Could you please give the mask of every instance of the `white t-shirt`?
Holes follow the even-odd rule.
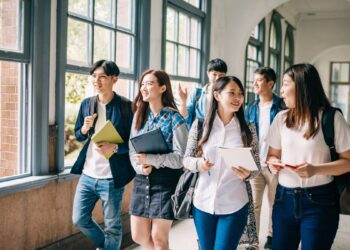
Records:
[[[290,129],[286,127],[285,120],[287,110],[278,113],[272,124],[265,142],[273,148],[281,150],[281,161],[286,164],[297,165],[305,163],[316,164],[326,163],[331,161],[329,148],[325,142],[321,127],[318,133],[313,137],[306,140],[303,136],[307,128],[306,124],[299,130]],[[279,174],[278,180],[281,185],[291,188],[300,187],[310,187],[322,185],[329,183],[333,180],[333,176],[319,175],[315,175],[310,178],[303,179],[291,170],[287,169],[282,169]],[[350,130],[349,126],[342,115],[337,111],[334,118],[335,142],[336,152],[341,153],[350,150]],[[322,110],[319,114],[320,118],[322,117]]]
[[[259,105],[259,148],[260,156],[261,166],[266,166],[265,162],[267,155],[268,151],[268,147],[269,147],[265,140],[269,131],[270,125],[270,113],[272,105],[272,102],[269,103],[265,105]]]
[[[83,170],[83,173],[91,177],[99,179],[103,179],[112,178],[112,175],[109,162],[105,157],[96,151],[97,147],[95,143],[92,141],[90,141]],[[105,124],[106,120],[106,105],[102,104],[98,101],[98,115],[97,120],[95,126],[95,132],[97,131]]]
[[[221,157],[218,156],[218,146],[233,147],[243,147],[243,143],[241,137],[240,127],[238,119],[235,117],[225,126],[216,113],[211,132],[207,142],[203,146],[203,156],[210,162],[215,164],[210,171],[210,176],[207,171],[199,172],[199,179],[194,194],[194,203],[195,207],[205,212],[212,214],[231,214],[241,209],[248,201],[248,196],[245,183],[229,168],[225,164]]]

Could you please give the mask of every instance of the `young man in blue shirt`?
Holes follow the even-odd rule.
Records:
[[[255,70],[254,81],[254,92],[257,96],[256,100],[248,104],[245,110],[245,114],[246,120],[252,123],[256,126],[256,129],[259,140],[259,146],[261,165],[262,169],[258,176],[250,181],[252,186],[254,206],[256,220],[257,234],[259,232],[261,208],[265,187],[267,187],[267,191],[269,207],[269,219],[267,240],[264,246],[265,249],[272,249],[272,221],[271,217],[277,183],[277,177],[270,172],[265,162],[268,151],[268,146],[265,141],[267,135],[272,122],[277,113],[282,110],[283,104],[282,99],[273,93],[273,89],[276,79],[276,75],[273,69],[266,67],[262,67]],[[246,248],[248,249],[258,249],[258,241],[254,244]]]
[[[209,61],[207,68],[207,72],[209,83],[201,88],[196,88],[194,92],[190,97],[188,104],[187,105],[187,100],[188,96],[187,89],[183,89],[179,83],[179,92],[180,100],[179,111],[181,115],[185,118],[188,128],[190,128],[195,119],[200,118],[204,119],[208,109],[212,96],[212,89],[215,84],[217,79],[221,77],[226,75],[227,71],[227,64],[221,59],[217,58]]]

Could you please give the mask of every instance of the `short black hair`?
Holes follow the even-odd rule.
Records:
[[[119,76],[120,72],[119,68],[118,67],[115,62],[111,61],[104,60],[100,60],[96,62],[92,65],[92,66],[90,70],[90,75],[92,75],[97,68],[101,67],[103,68],[106,75],[109,76]]]
[[[272,68],[268,67],[261,67],[257,68],[254,72],[255,74],[259,74],[263,75],[265,79],[267,82],[272,81],[275,83],[276,81],[276,74],[274,70]]]
[[[207,66],[207,70],[208,72],[212,71],[216,71],[221,72],[226,74],[227,72],[227,66],[225,62],[221,59],[219,58],[214,59],[210,60]]]

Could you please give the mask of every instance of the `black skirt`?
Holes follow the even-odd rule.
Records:
[[[130,214],[133,215],[148,218],[158,218],[170,220],[175,220],[174,215],[172,210],[171,201],[171,195],[174,194],[177,183],[182,172],[181,168],[176,170],[167,168],[157,169],[154,168],[149,176],[139,175],[135,176],[134,183],[130,207]]]

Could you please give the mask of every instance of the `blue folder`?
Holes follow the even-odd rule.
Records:
[[[162,154],[169,153],[170,151],[161,131],[159,127],[158,129],[147,132],[136,136],[130,139],[131,142],[134,148],[137,153],[156,154]]]

